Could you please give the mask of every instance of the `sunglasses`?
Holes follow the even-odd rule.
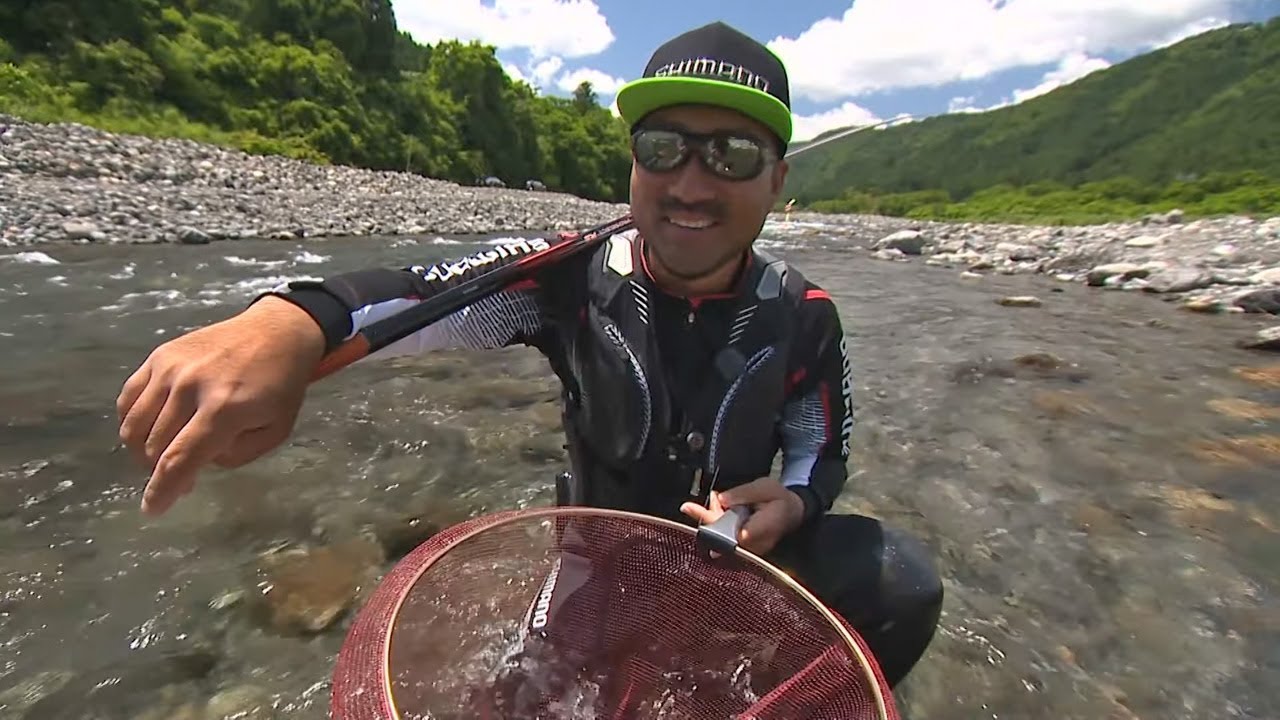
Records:
[[[707,169],[718,177],[733,181],[750,180],[760,175],[774,154],[765,143],[753,137],[725,132],[705,134],[655,128],[638,130],[631,137],[632,152],[638,163],[647,171],[660,173],[671,172],[682,166],[695,153]]]

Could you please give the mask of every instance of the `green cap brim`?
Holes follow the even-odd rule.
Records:
[[[707,78],[664,76],[638,79],[623,86],[616,95],[618,111],[628,125],[632,125],[649,113],[663,107],[684,104],[700,104],[720,106],[737,111],[767,126],[785,143],[790,143],[792,132],[792,113],[782,102],[768,93],[731,82]]]

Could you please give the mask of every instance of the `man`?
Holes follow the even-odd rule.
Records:
[[[573,471],[558,490],[558,503],[626,509],[689,522],[711,522],[731,506],[746,505],[753,511],[740,533],[739,543],[788,569],[864,635],[891,684],[905,676],[932,639],[942,598],[941,584],[920,544],[866,517],[826,514],[846,483],[852,416],[850,365],[837,309],[825,290],[752,246],[786,179],[785,151],[793,127],[784,65],[766,47],[720,22],[677,36],[656,51],[641,78],[620,90],[620,115],[632,126],[631,227],[599,247],[491,296],[386,349],[382,355],[462,346],[477,349],[525,344],[539,348],[563,383],[564,424]],[[277,446],[290,434],[310,377],[323,357],[363,325],[388,317],[484,269],[458,263],[456,273],[418,267],[350,272],[319,282],[295,282],[255,301],[240,315],[165,343],[126,381],[118,402],[121,438],[151,473],[142,509],[159,513],[192,488],[197,470],[207,462],[238,467]],[[779,450],[783,457],[779,476],[769,476]],[[487,268],[511,261],[490,255]]]

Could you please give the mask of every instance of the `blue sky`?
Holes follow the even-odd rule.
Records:
[[[565,95],[582,79],[591,79],[604,103],[611,104],[616,86],[639,75],[656,46],[676,34],[719,19],[770,45],[785,60],[790,75],[798,141],[830,128],[892,118],[989,109],[1025,100],[1132,56],[1230,22],[1255,21],[1280,15],[1280,0],[792,0],[394,0],[399,25],[424,43],[447,38],[482,41],[494,45],[509,74],[527,81],[546,94]]]

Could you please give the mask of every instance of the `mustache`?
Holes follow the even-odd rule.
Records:
[[[658,208],[665,214],[676,212],[684,212],[692,214],[703,214],[709,216],[719,223],[726,213],[723,203],[716,201],[704,201],[696,203],[688,203],[668,197],[661,200]]]

